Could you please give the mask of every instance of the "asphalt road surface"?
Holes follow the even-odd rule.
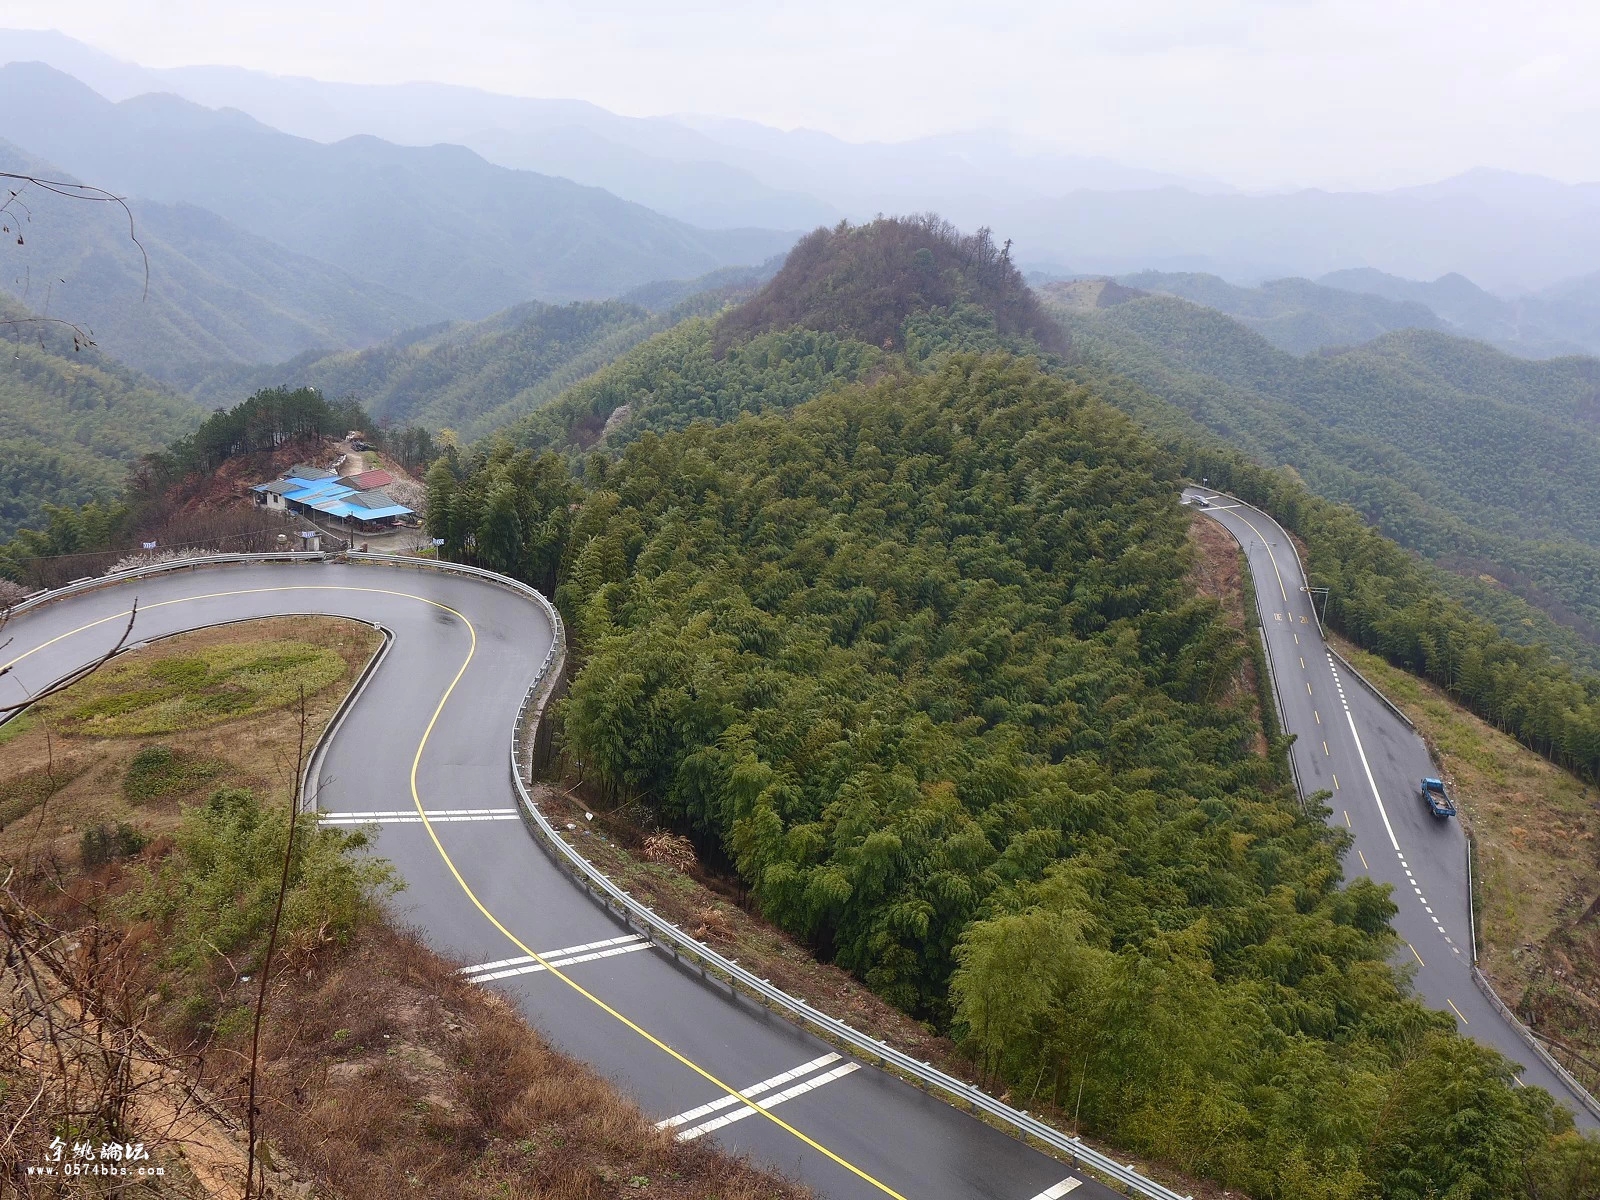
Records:
[[[1393,924],[1403,941],[1399,960],[1414,970],[1414,989],[1430,1006],[1453,1014],[1459,1031],[1494,1047],[1522,1066],[1518,1080],[1545,1088],[1572,1110],[1581,1128],[1596,1128],[1597,1121],[1492,1006],[1472,979],[1473,949],[1465,835],[1457,819],[1433,817],[1420,797],[1420,779],[1438,774],[1420,737],[1332,656],[1324,643],[1295,551],[1286,532],[1266,513],[1205,489],[1190,488],[1185,497],[1206,496],[1211,505],[1201,511],[1224,526],[1244,548],[1252,574],[1284,725],[1297,738],[1291,750],[1304,794],[1330,791],[1331,821],[1352,831],[1354,842],[1345,863],[1347,877],[1363,874],[1391,886],[1399,910]]]
[[[682,1135],[708,1136],[831,1197],[984,1198],[1023,1200],[1114,1196],[1113,1191],[886,1072],[850,1057],[722,986],[709,984],[623,927],[554,866],[518,820],[507,754],[517,709],[554,636],[542,611],[528,599],[485,581],[384,565],[293,562],[208,567],[165,574],[68,597],[22,614],[6,627],[0,665],[15,664],[0,680],[0,704],[15,702],[97,658],[114,645],[137,598],[136,642],[210,625],[264,616],[308,614],[346,616],[381,625],[394,634],[393,646],[330,744],[317,781],[317,805],[333,822],[378,824],[376,852],[393,861],[407,884],[394,905],[443,954],[474,969],[472,976],[507,993],[555,1046],[587,1062]],[[518,942],[561,969],[557,974],[529,961]],[[761,1104],[759,1109],[728,1094],[731,1086]]]

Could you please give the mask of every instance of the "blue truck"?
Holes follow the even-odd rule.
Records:
[[[1443,781],[1437,778],[1423,778],[1421,782],[1421,797],[1434,817],[1451,817],[1457,814],[1456,807],[1448,794]]]

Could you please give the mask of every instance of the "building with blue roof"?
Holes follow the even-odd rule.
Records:
[[[381,489],[358,490],[340,482],[339,477],[322,469],[296,466],[285,477],[252,487],[257,505],[277,511],[327,517],[351,525],[363,533],[391,527],[415,515],[414,510],[397,502]]]

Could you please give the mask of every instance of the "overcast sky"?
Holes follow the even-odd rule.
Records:
[[[1478,164],[1534,172],[1570,181],[1600,177],[1600,3],[1594,0],[1052,0],[951,3],[946,0],[802,0],[784,5],[730,0],[366,0],[164,0],[159,4],[82,0],[66,5],[0,0],[0,25],[59,29],[108,52],[150,66],[221,63],[348,82],[444,81],[526,96],[582,98],[629,115],[699,112],[823,130],[854,140],[899,139],[952,130],[1002,128],[1023,139],[1140,166],[1213,176],[1244,186],[1381,186],[1425,182]]]

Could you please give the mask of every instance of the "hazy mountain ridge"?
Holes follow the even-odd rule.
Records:
[[[1534,358],[1579,353],[1600,354],[1600,272],[1561,281],[1533,293],[1507,297],[1491,294],[1456,272],[1425,282],[1403,279],[1368,268],[1332,272],[1317,281],[1325,286],[1384,297],[1395,301],[1421,303],[1455,327],[1455,331],[1483,340],[1509,351]]]
[[[207,406],[230,405],[263,388],[313,386],[330,397],[356,400],[381,423],[452,428],[467,439],[483,435],[537,406],[540,401],[604,365],[665,324],[637,306],[609,301],[554,306],[532,301],[482,322],[449,324],[409,332],[384,343],[356,351],[304,355],[283,364],[215,369],[192,380],[190,394]]]
[[[1268,281],[1252,289],[1233,285],[1212,274],[1145,272],[1117,277],[1120,284],[1141,291],[1170,294],[1224,312],[1253,329],[1278,348],[1299,355],[1327,346],[1361,344],[1398,328],[1444,329],[1449,327],[1424,304],[1340,291],[1297,278]]]
[[[532,300],[477,322],[442,322],[410,329],[379,344],[355,351],[309,352],[278,364],[193,364],[179,375],[178,385],[206,407],[226,407],[263,388],[312,386],[332,398],[357,400],[379,423],[453,429],[464,441],[484,437],[524,417],[569,388],[613,363],[642,341],[689,318],[713,315],[772,276],[777,261],[756,268],[723,268],[693,281],[657,281],[610,301],[550,305]]]
[[[811,129],[779,130],[753,122],[701,116],[625,118],[583,101],[510,97],[434,83],[371,87],[284,78],[229,67],[189,67],[155,71],[118,61],[59,34],[0,30],[0,59],[43,59],[121,97],[166,89],[207,105],[231,105],[299,135],[332,141],[365,131],[405,144],[462,143],[494,162],[571,177],[701,226],[759,225],[793,230],[836,219],[935,210],[963,226],[1005,229],[1020,264],[1061,273],[1208,272],[1234,279],[1270,279],[1364,268],[1428,280],[1457,271],[1493,289],[1537,289],[1600,269],[1600,185],[1570,185],[1504,171],[1474,170],[1425,186],[1378,192],[1293,191],[1243,194],[1222,184],[1055,150],[1014,145],[997,130],[966,131],[896,143],[853,143]],[[652,272],[656,276],[699,274],[702,268]],[[1591,343],[1554,329],[1560,340]]]
[[[75,80],[39,63],[0,67],[0,95],[12,137],[28,150],[96,183],[160,202],[197,204],[254,233],[456,317],[479,318],[526,300],[602,299],[655,279],[692,277],[726,265],[761,261],[786,247],[792,235],[764,230],[707,232],[571,181],[497,167],[461,146],[401,147],[364,134],[330,146],[281,133],[239,112],[207,109],[169,95],[149,95],[114,105]]]
[[[1412,281],[1365,268],[1333,272],[1315,281],[1302,278],[1277,279],[1246,287],[1207,273],[1143,271],[1117,276],[1117,284],[1134,291],[1172,295],[1223,312],[1253,329],[1278,348],[1298,355],[1329,347],[1359,345],[1400,329],[1423,329],[1474,338],[1521,357],[1544,358],[1600,352],[1600,276],[1570,280],[1526,297],[1508,298],[1491,294],[1457,273],[1429,282]],[[1039,275],[1039,289],[1057,303],[1077,308],[1084,298],[1073,293],[1091,281],[1054,281]],[[1107,307],[1136,297],[1131,294],[1101,294],[1096,306]]]
[[[443,315],[437,308],[372,284],[339,269],[248,233],[203,208],[132,201],[134,243],[127,215],[114,206],[58,196],[35,188],[23,188],[18,212],[24,241],[4,245],[0,288],[20,302],[86,327],[103,351],[170,383],[193,361],[268,361],[285,359],[310,348],[369,343]],[[72,174],[0,141],[0,169],[56,180],[73,180]]]

